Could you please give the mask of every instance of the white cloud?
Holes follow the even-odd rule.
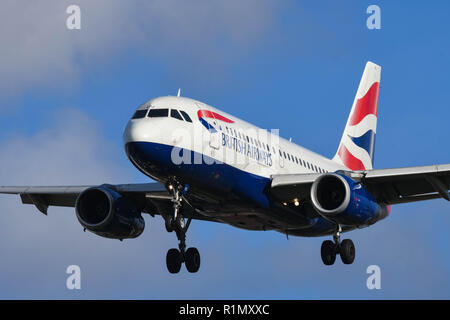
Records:
[[[0,98],[9,97],[22,93],[26,90],[68,90],[79,83],[80,75],[84,69],[113,63],[117,57],[124,53],[135,52],[154,60],[167,63],[172,72],[180,72],[180,67],[188,65],[190,74],[198,68],[204,71],[224,65],[228,61],[244,54],[258,43],[274,23],[278,6],[275,0],[223,1],[198,0],[189,2],[172,0],[160,1],[136,1],[132,2],[99,0],[95,1],[81,0],[77,2],[81,9],[81,30],[67,30],[66,25],[67,14],[66,9],[73,1],[59,1],[43,0],[37,1],[7,0],[2,2],[0,16],[0,41],[1,45],[0,74]]]
[[[1,143],[0,161],[3,169],[0,175],[1,184],[23,184],[27,185],[34,184],[46,185],[59,184],[80,184],[99,183],[124,178],[123,170],[118,167],[114,158],[118,159],[122,154],[117,154],[113,151],[113,143],[107,140],[100,131],[99,125],[79,110],[72,108],[65,108],[57,111],[53,116],[53,127],[43,129],[34,136],[30,137],[19,135],[6,137]],[[114,150],[119,153],[123,150]]]
[[[110,282],[112,278],[116,278],[119,264],[122,269],[128,262],[117,258],[124,255],[129,259],[139,259],[139,253],[154,251],[155,246],[145,244],[145,238],[163,232],[156,230],[151,231],[139,241],[119,241],[103,239],[88,232],[84,234],[72,208],[50,207],[48,216],[41,215],[33,206],[21,204],[19,196],[0,195],[0,253],[3,257],[0,266],[0,298],[31,297],[82,297],[89,293],[107,294],[101,291],[102,282]],[[98,124],[76,109],[62,109],[55,116],[54,126],[43,130],[33,137],[16,136],[0,141],[0,160],[2,167],[0,174],[1,185],[45,185],[100,184],[106,182],[126,182],[126,169],[120,166],[116,160],[119,156],[112,143],[99,132]],[[65,289],[65,268],[71,264],[81,265],[85,280],[83,284],[86,290],[78,294]],[[88,291],[90,281],[92,286],[97,283],[97,291]],[[93,273],[99,273],[98,277],[89,281]],[[151,224],[147,229],[153,230]]]

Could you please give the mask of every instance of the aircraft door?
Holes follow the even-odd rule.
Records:
[[[281,149],[277,148],[278,149],[278,153],[279,165],[281,168],[284,168],[284,158],[282,154],[281,155],[280,150]]]
[[[199,119],[202,124],[208,131],[206,134],[207,136],[207,142],[210,148],[214,150],[218,150],[220,146],[220,137],[219,126],[217,121],[214,117],[213,113],[208,112],[208,110],[204,106],[197,104]]]
[[[218,150],[220,146],[220,136],[219,125],[217,121],[215,119],[213,122],[213,129],[210,130],[210,137],[209,144],[211,148]]]

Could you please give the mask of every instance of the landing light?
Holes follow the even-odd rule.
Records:
[[[287,203],[285,202],[282,203],[284,204],[282,205],[287,206]]]
[[[300,204],[299,200],[298,199],[294,199],[294,204],[295,206],[299,206]]]

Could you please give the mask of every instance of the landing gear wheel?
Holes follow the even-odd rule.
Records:
[[[185,261],[186,269],[191,273],[195,273],[199,270],[200,266],[200,256],[199,251],[195,248],[188,248],[185,255]]]
[[[348,239],[344,239],[340,245],[340,253],[341,259],[344,264],[352,264],[355,258],[355,247],[352,240]]]
[[[336,259],[336,246],[334,242],[330,240],[327,240],[322,243],[321,250],[321,256],[322,260],[325,265],[333,265]]]
[[[173,248],[173,249],[168,250],[166,257],[166,262],[168,271],[173,274],[177,273],[180,271],[182,262],[180,251],[177,249]]]
[[[200,254],[196,248],[190,248],[186,250],[186,234],[193,218],[190,217],[186,219],[183,214],[184,210],[184,202],[185,202],[192,207],[187,201],[188,200],[183,201],[184,197],[186,194],[188,186],[184,186],[180,184],[174,179],[167,184],[168,193],[172,193],[173,215],[164,217],[165,221],[165,226],[168,232],[175,231],[179,243],[178,245],[179,249],[170,249],[167,254],[166,260],[168,269],[170,273],[179,273],[181,266],[184,262],[189,273],[193,273],[198,272],[200,265]]]

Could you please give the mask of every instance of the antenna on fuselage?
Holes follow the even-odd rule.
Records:
[[[181,88],[178,89],[177,97],[180,97],[181,93]]]

